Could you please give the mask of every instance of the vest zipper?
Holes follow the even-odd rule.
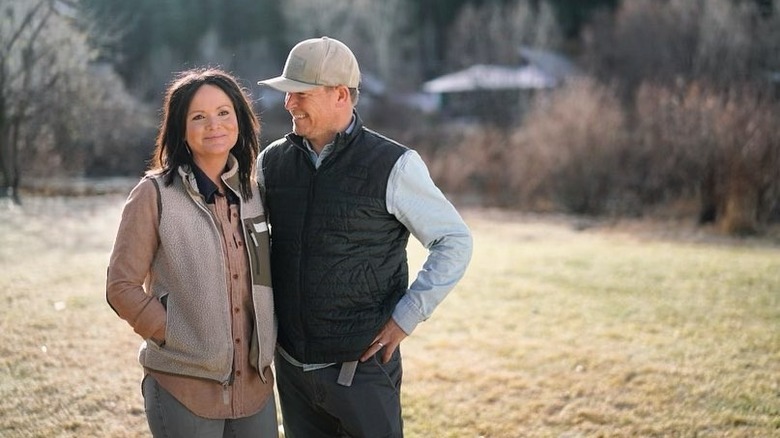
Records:
[[[308,240],[306,232],[311,221],[311,206],[315,196],[315,189],[318,170],[309,160],[309,163],[313,170],[308,192],[303,226],[301,230],[301,255],[299,269],[299,280],[301,296],[299,296],[300,304],[300,309],[298,326],[302,328],[304,336],[304,341],[302,346],[303,350],[301,359],[306,362],[308,354],[306,340],[311,338],[304,320],[304,315],[308,313],[306,306],[307,301],[304,296],[306,293],[305,275],[307,267],[308,255]]]
[[[219,236],[220,231],[211,212],[205,204],[200,194],[196,192],[190,181],[190,176],[187,174],[187,180],[183,181],[186,191],[200,209],[204,211],[211,222],[212,228]],[[227,341],[230,349],[230,353],[228,358],[229,370],[223,382],[223,401],[228,399],[227,386],[232,383],[233,377],[233,365],[235,353],[233,345],[232,332]],[[220,253],[223,269],[226,264],[224,244],[220,238],[218,243],[222,249]],[[230,311],[229,302],[222,310],[226,311],[227,318],[226,322],[231,323],[232,317]],[[225,291],[228,290],[227,280],[225,277]]]

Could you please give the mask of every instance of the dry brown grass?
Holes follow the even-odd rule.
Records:
[[[9,209],[7,205],[0,207],[0,260],[2,264],[0,326],[0,437],[114,437],[147,435],[139,384],[141,372],[135,360],[138,341],[130,328],[113,313],[104,298],[105,272],[124,197],[109,196],[101,198],[28,198],[23,208]]]
[[[577,231],[569,219],[518,217],[467,210],[464,215],[475,233],[476,250],[471,268],[456,290],[404,345],[405,373],[403,395],[407,437],[433,437],[771,437],[780,433],[780,246],[756,240],[658,238],[625,226],[631,233],[598,227]],[[148,437],[139,388],[140,370],[135,357],[139,340],[104,301],[105,268],[124,197],[111,196],[87,198],[29,198],[22,210],[0,207],[0,437]],[[412,266],[418,266],[424,252],[415,244],[411,245]]]

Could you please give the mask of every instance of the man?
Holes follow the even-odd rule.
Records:
[[[258,82],[286,93],[285,108],[292,116],[293,132],[269,145],[258,158],[258,180],[267,200],[272,237],[272,275],[279,328],[276,369],[285,434],[288,438],[344,436],[361,437],[403,437],[400,392],[402,370],[399,344],[430,314],[462,277],[472,254],[472,235],[462,219],[431,179],[419,154],[364,127],[354,107],[357,101],[360,72],[356,58],[346,45],[329,37],[301,41],[290,52],[281,76]],[[409,286],[406,249],[410,231],[430,252],[415,281]]]

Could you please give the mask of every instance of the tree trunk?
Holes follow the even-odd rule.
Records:
[[[704,172],[704,176],[701,181],[699,187],[700,209],[698,221],[700,225],[715,223],[718,218],[718,208],[719,200],[717,195],[716,180],[715,172],[712,168],[712,164],[708,164]]]
[[[745,178],[736,177],[730,181],[723,200],[723,212],[722,216],[718,218],[718,228],[724,232],[731,235],[751,235],[759,232],[758,220],[759,196],[755,187]]]
[[[21,171],[20,167],[19,152],[19,141],[20,121],[14,120],[10,125],[10,130],[9,141],[6,150],[8,152],[5,175],[6,189],[6,196],[10,197],[13,203],[17,205],[21,205],[21,198],[19,192]]]

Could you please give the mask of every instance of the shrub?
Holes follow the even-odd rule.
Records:
[[[699,85],[671,88],[646,81],[640,86],[634,106],[635,120],[633,135],[635,147],[631,166],[633,183],[638,187],[643,204],[652,205],[676,199],[698,196],[706,177],[706,169],[713,160],[712,156],[715,152],[715,113],[719,104],[717,96],[710,92],[703,91]]]
[[[622,154],[621,149],[626,140],[626,120],[619,102],[612,90],[589,80],[579,80],[569,84],[544,100],[538,101],[522,127],[515,132],[511,140],[511,152],[507,155],[505,163],[511,170],[508,174],[508,185],[517,196],[518,203],[539,207],[545,205],[562,208],[566,212],[584,214],[633,213],[636,207],[631,200],[633,196],[623,190],[621,166]]]
[[[428,165],[431,176],[441,189],[451,195],[482,205],[507,205],[510,196],[506,189],[505,157],[507,153],[507,135],[503,130],[492,127],[473,124],[445,123],[428,123],[407,129],[405,133],[398,133],[397,138],[417,150]]]
[[[770,99],[761,91],[746,87],[726,92],[697,83],[674,90],[646,84],[641,87],[636,103],[637,127],[635,134],[642,149],[640,162],[646,163],[644,173],[639,165],[634,167],[644,181],[642,191],[645,203],[689,196],[698,197],[701,206],[699,222],[717,222],[720,228],[729,233],[754,233],[771,218],[777,207],[780,183],[780,134],[772,125],[780,114],[777,102]]]

